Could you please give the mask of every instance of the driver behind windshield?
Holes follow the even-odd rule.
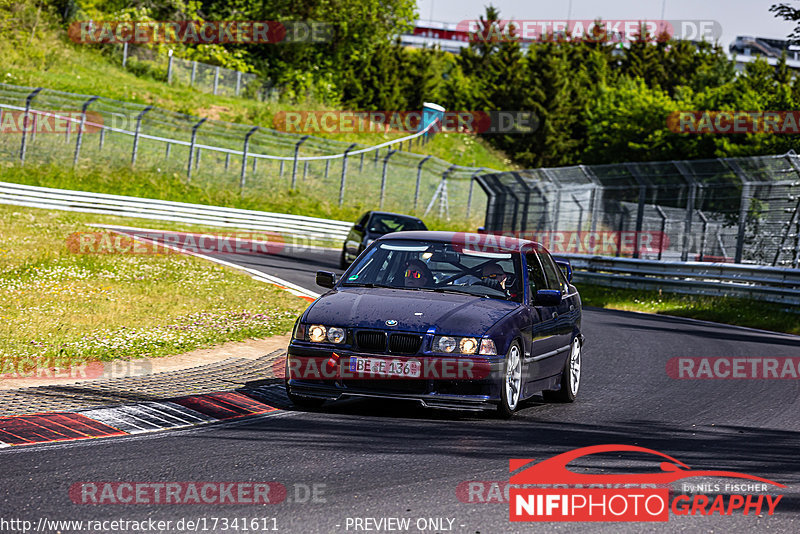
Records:
[[[419,288],[428,287],[433,279],[430,269],[420,260],[410,260],[406,265],[406,269],[404,273],[404,287]]]

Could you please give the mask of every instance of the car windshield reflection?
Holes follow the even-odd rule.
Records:
[[[462,244],[412,240],[393,240],[377,244],[362,255],[350,270],[341,286],[384,287],[404,290],[461,293],[479,297],[521,301],[520,277],[521,265],[519,252],[470,250]]]

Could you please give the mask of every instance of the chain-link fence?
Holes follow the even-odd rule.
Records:
[[[786,155],[687,161],[650,162],[540,169],[484,175],[477,179],[489,198],[486,221],[487,230],[498,233],[528,234],[555,251],[685,261],[715,261],[798,267],[800,256],[800,158],[792,152]]]
[[[150,106],[49,90],[0,84],[0,124],[5,124],[0,140],[0,158],[26,165],[51,163],[78,167],[107,169],[115,165],[124,164],[165,174],[180,173],[187,181],[205,188],[233,189],[256,198],[271,198],[277,190],[293,189],[322,202],[341,205],[357,205],[367,209],[383,209],[447,220],[474,228],[482,223],[486,196],[481,188],[474,186],[473,178],[491,170],[454,165],[437,158],[409,152],[414,146],[426,142],[428,135],[389,141],[373,147],[282,132],[265,128],[194,117]]]
[[[123,66],[135,71],[145,71],[170,84],[178,84],[195,88],[200,91],[222,96],[240,96],[263,101],[278,98],[278,89],[268,87],[253,73],[248,73],[191,60],[183,59],[173,55],[159,55],[152,49],[125,44],[118,46]]]

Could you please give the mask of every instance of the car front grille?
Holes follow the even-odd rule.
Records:
[[[419,350],[422,342],[422,338],[420,335],[412,334],[392,333],[389,337],[389,351],[398,354],[416,354]]]
[[[387,337],[385,332],[375,331],[360,331],[356,333],[356,341],[359,348],[364,351],[377,352],[384,352],[386,349],[386,339]]]

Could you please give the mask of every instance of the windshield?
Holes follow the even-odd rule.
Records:
[[[373,214],[369,224],[369,232],[384,234],[402,231],[409,231],[428,230],[421,220],[413,218],[387,214]]]
[[[376,244],[360,257],[350,270],[342,286],[390,287],[402,290],[455,292],[473,295],[478,297],[493,298],[521,302],[519,252],[488,252],[470,249],[464,245],[418,240],[394,240]]]

